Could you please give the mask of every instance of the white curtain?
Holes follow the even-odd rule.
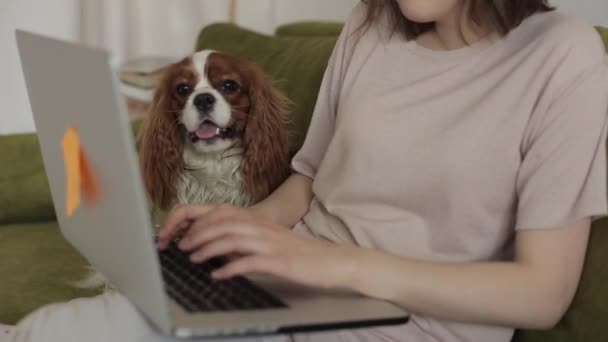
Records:
[[[80,41],[84,43],[109,49],[113,54],[116,63],[129,58],[153,55],[181,57],[192,51],[196,36],[203,26],[216,22],[229,21],[231,1],[227,0],[77,0],[79,8]],[[264,33],[272,33],[277,26],[283,23],[304,20],[344,20],[356,0],[235,0],[236,12],[235,20],[237,24]]]
[[[213,22],[226,21],[229,13],[228,0],[182,0],[178,1],[152,0],[78,0],[79,12],[79,40],[87,45],[106,48],[112,52],[114,65],[127,59],[145,56],[162,56],[179,57],[184,56],[192,51],[196,37],[201,28]]]
[[[5,81],[0,83],[0,134],[35,131],[14,37],[14,30],[19,28],[57,38],[82,43],[86,45],[107,49],[111,53],[113,66],[117,67],[127,59],[148,56],[166,56],[180,58],[193,51],[196,37],[201,28],[214,22],[228,21],[230,0],[0,0],[0,73]],[[237,0],[236,22],[240,25],[265,33],[272,33],[277,25],[300,20],[343,20],[348,14],[352,5],[360,0]]]

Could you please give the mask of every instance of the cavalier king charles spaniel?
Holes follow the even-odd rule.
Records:
[[[288,100],[284,95],[274,88],[270,80],[260,67],[253,63],[227,54],[204,49],[168,67],[156,90],[153,103],[143,126],[140,143],[142,171],[145,186],[153,204],[162,209],[168,209],[178,204],[226,203],[238,206],[249,206],[265,198],[286,179],[290,171],[286,129],[285,124]]]
[[[256,203],[268,196],[290,175],[286,122],[288,99],[276,89],[261,68],[254,63],[215,51],[203,50],[169,66],[162,76],[155,92],[154,99],[140,132],[139,141],[142,173],[145,187],[153,204],[160,209],[169,209],[180,204],[225,203],[245,207]],[[76,283],[76,287],[113,289],[112,284],[100,273],[89,266],[90,272],[84,279]]]

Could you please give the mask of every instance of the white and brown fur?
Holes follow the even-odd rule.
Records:
[[[246,207],[254,204],[254,197],[243,191],[243,177],[240,171],[240,167],[243,159],[239,156],[223,159],[220,154],[212,158],[200,160],[185,151],[184,156],[185,163],[193,170],[181,174],[178,180],[176,201],[178,204],[209,203],[226,203],[242,207]]]

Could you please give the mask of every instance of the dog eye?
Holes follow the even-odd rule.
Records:
[[[179,95],[184,96],[188,95],[191,91],[191,87],[188,84],[182,83],[176,87],[176,91]]]
[[[235,81],[231,80],[225,80],[222,84],[222,91],[229,92],[234,92],[238,90],[239,88],[239,86]]]

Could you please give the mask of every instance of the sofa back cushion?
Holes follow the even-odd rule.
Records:
[[[596,28],[602,39],[606,48],[607,54],[608,52],[608,27],[603,27],[597,26]]]
[[[301,21],[297,22],[289,23],[278,26],[275,31],[275,36],[294,37],[302,36],[305,37],[319,37],[326,36],[335,37],[339,35],[343,27],[343,23],[339,22],[325,21],[327,22],[313,21]]]

